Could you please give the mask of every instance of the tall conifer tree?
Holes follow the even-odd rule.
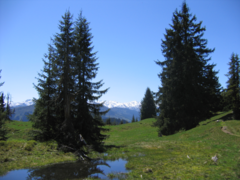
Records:
[[[74,147],[79,140],[79,136],[74,129],[74,114],[73,116],[74,111],[73,102],[75,98],[76,94],[75,89],[74,69],[75,67],[73,61],[74,36],[74,30],[71,12],[67,11],[62,17],[62,21],[60,21],[59,27],[60,33],[55,34],[54,43],[56,50],[56,58],[55,63],[57,68],[56,69],[55,74],[57,82],[56,94],[55,104],[56,102],[56,119],[60,122],[59,124],[57,136],[56,140],[57,140],[59,144],[64,144],[68,146]]]
[[[156,116],[156,107],[153,97],[152,93],[149,87],[146,91],[144,97],[141,103],[141,111],[140,109],[141,115],[141,120],[154,117]]]
[[[0,113],[5,111],[5,106],[4,97],[4,93],[0,91]],[[4,83],[5,82],[0,82],[0,88]],[[0,69],[0,73],[1,74],[2,69],[1,71]],[[1,75],[0,75],[0,79],[1,79]]]
[[[228,103],[229,108],[233,110],[233,118],[236,119],[240,119],[240,67],[239,63],[240,63],[238,55],[233,53],[231,56],[229,64],[229,71],[227,75],[228,79],[229,78],[227,82],[227,87],[226,96],[228,100],[229,105]]]
[[[6,113],[6,120],[11,120],[11,116],[15,113],[15,109],[12,109],[10,106],[11,102],[10,98],[10,94],[7,94],[7,98],[6,111],[5,109]]]
[[[96,77],[98,69],[98,65],[96,56],[96,52],[92,52],[93,50],[92,42],[91,41],[93,36],[90,31],[89,24],[86,19],[86,18],[82,16],[82,12],[81,11],[75,24],[74,39],[74,62],[75,68],[74,73],[76,80],[75,91],[77,92],[76,101],[76,121],[75,126],[85,139],[89,143],[97,146],[100,145],[102,140],[106,138],[106,136],[101,134],[101,131],[105,129],[101,128],[104,124],[99,118],[94,118],[106,114],[108,110],[101,113],[100,108],[103,107],[103,103],[99,104],[93,103],[96,101],[104,94],[106,93],[108,89],[103,90],[99,90],[103,85],[102,80],[98,82],[91,82]]]
[[[207,40],[202,38],[202,37],[206,28],[201,26],[202,22],[198,23],[195,23],[197,17],[190,15],[186,2],[184,2],[181,11],[176,10],[173,14],[171,29],[166,29],[165,40],[162,40],[162,52],[165,58],[165,61],[157,61],[156,63],[162,67],[162,72],[158,75],[161,80],[162,86],[156,94],[157,99],[156,99],[159,106],[159,115],[156,123],[159,127],[159,133],[166,134],[172,134],[181,129],[189,129],[194,127],[202,120],[209,117],[215,103],[213,99],[217,99],[217,95],[220,94],[220,87],[216,73],[213,69],[215,65],[207,63],[211,58],[208,57],[210,53],[214,52],[214,49],[207,49]]]
[[[5,126],[6,116],[5,105],[4,100],[4,96],[3,92],[0,91],[0,140],[4,140],[8,139],[6,137],[7,131]],[[4,83],[5,82],[0,82],[0,88]],[[1,76],[0,74],[0,78],[1,80]],[[0,72],[1,74],[1,69]]]
[[[39,95],[39,99],[32,99],[35,103],[35,108],[33,114],[28,116],[28,117],[34,124],[32,126],[41,130],[41,133],[37,134],[37,138],[39,139],[46,140],[53,139],[56,135],[57,129],[56,129],[59,125],[60,122],[57,122],[56,116],[55,114],[56,106],[55,108],[56,84],[56,79],[54,75],[54,71],[56,67],[54,66],[55,56],[55,51],[52,45],[50,43],[48,49],[48,54],[45,54],[43,61],[44,62],[44,66],[42,71],[43,72],[38,74],[39,76],[37,85],[34,84],[35,89],[37,90]]]
[[[5,103],[4,99],[5,97],[3,91],[0,96],[0,112],[4,112],[5,110]]]
[[[131,120],[132,123],[135,122],[135,118],[133,114],[132,121]]]

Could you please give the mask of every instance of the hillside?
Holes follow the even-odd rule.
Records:
[[[236,179],[240,178],[240,120],[228,120],[231,112],[220,113],[210,119],[201,122],[197,127],[187,131],[183,131],[169,136],[157,137],[157,128],[152,126],[155,119],[148,119],[137,122],[114,126],[104,126],[110,130],[106,134],[111,136],[104,142],[107,148],[105,153],[98,153],[93,151],[88,155],[93,158],[101,158],[107,160],[112,160],[120,158],[128,160],[126,167],[132,171],[127,175],[128,179]],[[29,133],[32,129],[31,122],[23,122],[13,121],[6,124],[10,130],[7,143],[3,144],[0,143],[1,164],[0,165],[1,173],[11,169],[31,167],[75,159],[71,154],[59,153],[56,149],[56,144],[53,142],[46,143],[36,142],[30,151],[26,150],[31,141],[27,140],[32,138]],[[211,158],[216,155],[218,159],[215,163]],[[111,176],[115,176],[113,173]]]
[[[109,150],[109,154],[113,154],[113,158],[119,157],[128,159],[130,163],[126,164],[127,168],[134,170],[128,175],[133,179],[139,179],[141,175],[143,179],[235,179],[240,178],[240,121],[234,120],[221,121],[217,122],[215,120],[224,120],[231,112],[226,112],[215,116],[208,120],[201,122],[199,126],[190,130],[177,133],[173,135],[160,137],[157,136],[157,128],[151,126],[155,119],[148,119],[135,123],[131,123],[118,126],[107,126],[110,130],[107,134],[111,136],[106,142],[107,145],[112,145],[122,147],[121,149],[115,148]],[[218,159],[215,163],[211,158],[216,155]],[[222,131],[222,127],[225,127],[228,133]]]

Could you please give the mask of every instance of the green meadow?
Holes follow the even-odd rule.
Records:
[[[107,160],[113,160],[121,158],[128,160],[126,168],[132,170],[124,178],[131,179],[240,179],[240,121],[234,120],[228,120],[231,112],[220,112],[210,119],[201,122],[197,127],[187,131],[182,131],[173,135],[160,137],[157,136],[157,128],[152,126],[156,119],[148,119],[137,122],[114,126],[106,126],[109,130],[106,134],[111,136],[105,141],[106,149],[106,153],[100,153],[91,151],[89,156],[93,158],[101,158]],[[65,161],[73,161],[77,158],[71,153],[66,153],[57,150],[57,145],[54,141],[50,142],[37,142],[31,139],[32,126],[31,122],[24,122],[13,121],[6,124],[10,131],[8,135],[9,139],[6,142],[0,141],[0,173],[3,174],[10,170],[41,166],[48,164],[57,163]],[[213,156],[217,156],[218,159],[215,163],[212,159]],[[111,174],[108,176],[113,178],[118,175]],[[221,120],[218,122],[215,120]]]

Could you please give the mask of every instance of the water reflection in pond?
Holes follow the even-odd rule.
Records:
[[[44,180],[49,179],[49,180],[76,179],[81,179],[89,177],[97,177],[103,179],[111,179],[106,176],[110,173],[127,173],[128,171],[125,167],[126,161],[122,159],[118,159],[120,160],[112,161],[96,160],[89,162],[64,163],[60,164],[56,164],[39,168],[31,169],[26,169],[10,171],[7,175],[0,177],[0,180],[10,180],[14,179],[23,180],[27,179],[28,180]],[[118,179],[116,178],[110,178],[113,179]]]

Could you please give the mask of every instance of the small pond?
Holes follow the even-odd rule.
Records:
[[[125,165],[128,161],[121,159],[119,159],[114,161],[106,160],[108,161],[100,160],[93,160],[89,162],[64,163],[45,166],[38,168],[27,169],[15,170],[9,172],[5,175],[4,176],[0,176],[0,180],[15,180],[13,179],[22,180],[56,180],[69,179],[67,180],[76,179],[81,179],[89,177],[97,177],[101,179],[113,179],[117,180],[118,178],[117,177],[113,178],[107,176],[109,173],[114,174],[120,177],[124,178],[125,174],[123,173],[128,173],[129,171],[130,170],[126,170]]]

